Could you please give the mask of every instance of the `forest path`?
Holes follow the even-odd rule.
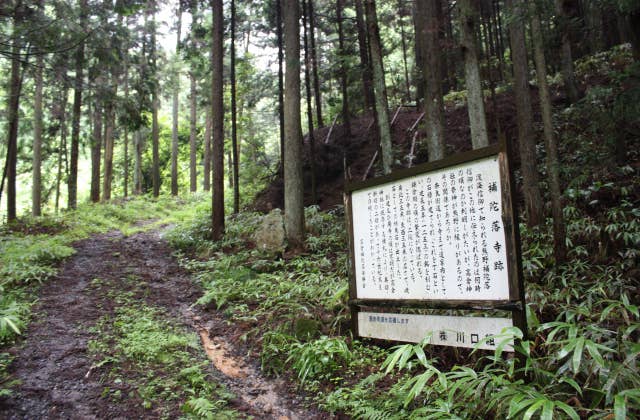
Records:
[[[217,382],[223,384],[236,396],[230,400],[230,407],[242,414],[261,419],[305,419],[324,418],[322,414],[305,410],[295,396],[288,393],[286,383],[262,377],[256,362],[243,355],[246,351],[234,348],[230,339],[234,332],[219,313],[201,310],[191,306],[202,293],[188,274],[178,264],[160,231],[148,231],[125,237],[117,231],[95,236],[75,244],[77,253],[64,263],[58,276],[42,286],[37,304],[33,307],[33,319],[23,341],[8,351],[16,358],[11,369],[14,378],[21,381],[10,398],[0,401],[0,419],[59,419],[121,419],[166,417],[175,418],[181,415],[180,407],[185,401],[161,401],[168,406],[146,409],[134,385],[136,378],[129,377],[134,371],[124,371],[124,376],[115,381],[108,377],[110,362],[100,367],[88,350],[88,344],[97,338],[95,326],[102,319],[113,317],[119,305],[113,294],[136,289],[131,283],[144,284],[144,293],[130,292],[134,305],[161,308],[175,324],[200,336],[203,348],[212,363],[207,368]],[[118,400],[111,397],[115,387],[122,397]]]

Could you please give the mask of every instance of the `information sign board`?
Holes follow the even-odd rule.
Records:
[[[375,179],[346,184],[346,200],[350,245],[350,301],[354,334],[361,336],[413,342],[421,341],[428,333],[432,333],[432,344],[472,347],[488,335],[499,334],[503,328],[514,325],[526,332],[517,222],[512,202],[513,188],[509,166],[507,145],[503,143],[418,166]],[[513,318],[499,318],[429,315],[403,315],[385,312],[388,307],[478,310],[506,309],[511,311]],[[458,340],[450,340],[447,331],[455,333]],[[482,344],[481,348],[490,349],[491,344]]]
[[[353,221],[353,240],[355,261],[356,297],[362,299],[509,300],[509,291],[505,234],[502,218],[501,183],[498,156],[494,156],[355,191],[351,195]]]

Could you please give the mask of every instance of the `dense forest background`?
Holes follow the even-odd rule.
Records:
[[[56,276],[55,263],[72,255],[74,240],[112,228],[134,229],[141,215],[177,225],[167,237],[203,290],[197,303],[234,323],[266,374],[287,376],[319,410],[362,418],[625,418],[639,415],[640,253],[640,3],[634,0],[402,0],[136,1],[43,1],[11,0],[0,3],[0,154],[0,218],[0,342],[12,343],[28,324],[34,286]],[[498,142],[508,142],[513,150],[527,299],[528,337],[516,348],[517,357],[429,347],[424,344],[393,347],[378,342],[363,344],[348,333],[346,241],[342,195],[345,180],[366,179]],[[287,247],[273,255],[257,250],[253,235],[266,212],[283,208]],[[219,408],[206,405],[206,390],[185,404],[190,414],[206,418]],[[0,357],[0,397],[9,379],[10,357]]]

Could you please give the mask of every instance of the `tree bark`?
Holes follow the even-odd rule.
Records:
[[[43,105],[43,71],[44,61],[42,55],[38,55],[36,61],[35,74],[34,117],[33,128],[34,132],[33,151],[33,173],[32,196],[32,212],[33,216],[41,216],[42,181],[41,172],[42,158],[41,147],[42,149],[43,113],[42,109]]]
[[[100,105],[100,100],[96,98],[94,107],[93,108],[93,132],[91,148],[91,184],[90,197],[91,201],[95,203],[100,201],[100,175],[101,171],[100,168],[101,162],[102,132],[102,113]],[[100,78],[98,78],[96,83],[99,83]]]
[[[355,0],[356,16],[356,20],[360,61],[360,65],[362,77],[363,100],[365,112],[375,106],[375,102],[373,88],[373,80],[367,34],[363,8],[362,0]]]
[[[138,195],[142,194],[142,162],[143,140],[142,136],[141,129],[138,129],[134,134],[135,159],[134,166],[134,194]]]
[[[282,0],[276,0],[276,21],[277,29],[276,29],[278,48],[278,104],[279,126],[280,148],[280,162],[279,171],[282,177],[284,176],[284,152],[285,142],[284,103],[284,47],[282,21]]]
[[[105,107],[105,134],[104,143],[105,147],[104,156],[104,167],[103,186],[102,201],[107,203],[111,198],[111,192],[113,172],[114,137],[115,121],[115,111],[113,102],[115,99],[115,91],[114,89],[113,98],[109,99]]]
[[[236,13],[235,0],[231,0],[231,53],[230,72],[231,94],[231,121],[232,153],[233,169],[232,173],[233,185],[233,214],[237,214],[239,211],[240,200],[239,189],[239,158],[238,147],[237,124],[237,104],[236,81],[236,52],[235,43]]]
[[[173,92],[172,103],[172,136],[171,159],[171,194],[175,196],[179,193],[178,178],[178,135],[179,103],[180,81],[180,75],[177,73]],[[179,55],[181,33],[182,11],[181,2],[178,2],[177,25],[177,36],[175,52],[176,58],[177,60]]]
[[[223,120],[224,116],[223,101],[223,7],[222,0],[212,0],[211,3],[213,20],[212,25],[212,128],[212,163],[213,167],[212,198],[212,240],[216,241],[221,239],[224,233],[225,226],[224,213],[224,135]]]
[[[420,0],[416,3],[418,14],[424,15],[425,25],[420,35],[423,39],[426,57],[422,73],[425,77],[424,100],[425,115],[427,134],[427,140],[429,161],[439,160],[445,157],[444,123],[444,107],[442,90],[441,49],[439,38],[441,23],[439,10],[442,6],[440,0]]]
[[[124,198],[128,197],[129,173],[129,128],[128,123],[124,125],[123,141],[124,151],[123,149],[124,158],[123,191]],[[129,95],[129,76],[128,55],[125,54],[124,73],[124,85],[125,103],[128,103]]]
[[[206,106],[205,113],[205,121],[204,144],[204,166],[203,164],[204,178],[203,187],[204,191],[210,191],[211,177],[211,143],[212,125],[211,106]]]
[[[306,97],[308,129],[309,149],[309,160],[311,184],[311,197],[312,204],[317,204],[316,185],[315,149],[315,143],[313,117],[311,82],[311,73],[310,69],[311,65],[311,60],[308,42],[308,38],[307,16],[309,12],[308,7],[304,12],[302,17],[303,21],[304,35],[303,34],[304,44],[305,79]],[[338,6],[338,10],[340,10],[340,6]]]
[[[468,112],[470,125],[472,145],[474,149],[485,147],[489,144],[486,122],[486,118],[477,51],[477,39],[476,35],[478,22],[476,4],[471,0],[460,0],[459,4],[460,10],[461,43],[465,65],[465,80],[467,91]]]
[[[81,111],[83,87],[84,51],[84,41],[77,47],[75,59],[76,68],[72,122],[72,128],[70,158],[70,173],[68,183],[68,207],[74,210],[77,206],[77,189],[78,167],[79,152]],[[80,0],[80,25],[83,29],[86,25],[87,13],[87,0]]]
[[[347,53],[344,46],[343,20],[342,11],[344,7],[344,0],[337,0],[336,7],[336,12],[338,31],[340,65],[340,73],[342,97],[342,115],[343,121],[347,135],[351,136],[351,126],[348,95],[348,76],[345,61],[347,57]]]
[[[409,102],[411,100],[410,85],[411,85],[409,76],[407,54],[407,46],[405,33],[404,16],[405,12],[403,0],[398,0],[398,17],[399,21],[401,42],[403,62],[405,83],[405,102]]]
[[[546,164],[550,190],[553,221],[554,243],[554,254],[557,265],[563,263],[566,259],[566,231],[563,213],[562,192],[560,184],[560,166],[557,143],[555,136],[552,117],[552,106],[548,83],[546,78],[547,74],[542,31],[538,12],[534,3],[530,3],[529,8],[531,23],[531,29],[535,61],[543,123],[546,152]]]
[[[290,246],[294,248],[302,248],[304,241],[304,214],[302,156],[302,139],[300,109],[300,44],[299,33],[300,5],[298,0],[284,0],[284,32],[285,52],[286,56],[284,98],[285,133],[284,185],[285,225],[286,235]]]
[[[17,160],[19,112],[19,107],[22,85],[22,80],[20,72],[20,53],[21,47],[18,32],[17,16],[14,16],[13,29],[11,69],[10,78],[10,84],[8,102],[8,130],[6,172],[7,176],[7,221],[10,223],[17,219],[16,195],[17,171]]]
[[[535,134],[533,128],[533,115],[528,78],[528,68],[524,29],[524,19],[527,13],[526,7],[523,0],[506,0],[506,6],[513,17],[509,25],[509,30],[514,78],[514,91],[516,103],[519,149],[523,182],[523,190],[528,226],[537,226],[542,220],[541,196],[538,184],[538,175],[536,161],[536,149]]]
[[[154,197],[158,197],[160,190],[159,148],[159,130],[158,113],[159,107],[158,88],[157,83],[153,86],[152,97],[152,189]],[[156,18],[155,20],[156,6],[155,1],[151,1],[152,25],[150,55],[151,53],[152,78],[157,79],[156,34]]]
[[[577,102],[580,98],[580,96],[575,77],[573,65],[573,58],[569,26],[569,21],[570,17],[565,8],[565,0],[554,0],[555,8],[558,19],[558,23],[557,23],[561,36],[561,72],[566,93],[571,103]]]
[[[306,0],[308,7],[309,31],[309,35],[311,59],[311,74],[313,78],[313,84],[315,95],[316,117],[316,122],[318,127],[323,127],[322,101],[319,76],[319,70],[315,37],[315,14],[313,0]]]
[[[196,139],[197,129],[196,125],[197,99],[197,83],[195,74],[191,72],[189,73],[190,81],[190,138],[189,142],[190,146],[190,192],[197,192],[197,150]]]
[[[368,32],[372,66],[373,70],[375,105],[377,116],[382,155],[383,171],[386,175],[391,172],[393,161],[393,156],[388,108],[387,96],[384,73],[382,51],[376,9],[375,0],[365,0],[365,10]]]

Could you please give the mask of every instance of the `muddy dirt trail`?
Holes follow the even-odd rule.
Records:
[[[33,319],[22,342],[8,351],[16,358],[11,367],[13,377],[22,381],[11,397],[0,401],[0,419],[124,419],[157,417],[156,412],[145,410],[140,402],[128,397],[116,402],[104,396],[104,385],[100,379],[100,373],[87,349],[88,342],[96,337],[90,330],[100,318],[113,312],[114,304],[107,295],[91,287],[93,279],[100,279],[112,289],[127,288],[127,279],[136,278],[147,283],[148,287],[140,304],[164,308],[178,324],[196,332],[201,337],[203,350],[212,362],[210,368],[214,377],[237,396],[231,402],[232,408],[249,416],[261,419],[307,419],[326,418],[323,414],[303,408],[296,396],[290,393],[285,382],[262,377],[254,360],[241,356],[247,353],[234,348],[229,337],[234,334],[219,313],[204,311],[190,307],[200,295],[200,290],[172,256],[172,251],[163,239],[161,231],[149,231],[125,237],[118,232],[95,236],[75,244],[77,253],[63,264],[59,276],[41,287],[38,303],[33,307]],[[173,401],[164,411],[180,416],[180,401]],[[123,389],[123,396],[131,390]]]

